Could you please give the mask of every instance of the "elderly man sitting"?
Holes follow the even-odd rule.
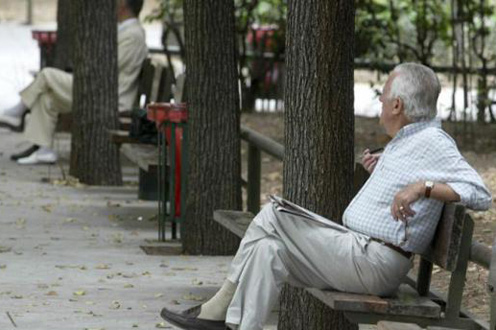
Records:
[[[407,63],[396,67],[387,80],[381,97],[382,107],[380,122],[392,140],[380,155],[365,150],[362,163],[371,174],[369,179],[351,202],[344,213],[342,226],[282,199],[276,197],[255,217],[247,231],[233,260],[227,279],[216,295],[203,305],[179,313],[163,308],[162,318],[185,329],[223,329],[227,326],[234,329],[252,330],[261,329],[278,297],[283,284],[288,283],[300,287],[310,287],[384,296],[394,293],[412,266],[411,254],[421,253],[427,249],[432,239],[444,202],[460,202],[473,209],[482,210],[488,209],[492,203],[491,195],[479,176],[458,151],[455,142],[441,128],[436,118],[436,105],[441,86],[434,72],[423,65]]]
[[[30,148],[10,157],[19,164],[29,164],[52,163],[57,160],[57,155],[51,148],[53,136],[59,114],[72,112],[72,97],[73,75],[54,68],[45,68],[37,76],[33,83],[21,92],[21,101],[13,107],[0,112],[0,125],[15,128],[23,127],[25,115],[30,108],[31,116],[24,133],[24,138],[33,144]],[[118,80],[119,110],[130,110],[136,97],[138,89],[138,78],[142,64],[148,53],[145,37],[145,33],[139,22],[138,17],[143,5],[143,0],[118,0],[118,65],[119,75]]]

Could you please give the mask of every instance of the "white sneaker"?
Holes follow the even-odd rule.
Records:
[[[40,148],[35,152],[30,155],[30,156],[18,159],[17,163],[21,165],[27,165],[48,164],[52,164],[56,162],[57,160],[57,154],[53,151],[51,149],[45,148]]]
[[[22,116],[20,117],[12,116],[4,114],[0,114],[0,124],[6,124],[10,126],[17,127],[21,125],[22,123]]]
[[[20,126],[22,123],[22,119],[27,110],[26,106],[20,101],[17,104],[10,108],[0,110],[0,124],[4,124],[16,127]]]

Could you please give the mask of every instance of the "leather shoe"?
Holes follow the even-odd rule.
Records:
[[[24,158],[29,156],[35,152],[39,149],[39,146],[37,145],[32,145],[31,147],[23,151],[16,154],[11,155],[10,159],[13,161],[17,161],[19,159]]]
[[[162,309],[161,314],[162,318],[174,325],[175,325],[183,329],[192,330],[224,330],[228,329],[226,326],[225,321],[216,321],[201,319],[197,318],[201,311],[201,305],[179,312],[175,312],[165,308]]]

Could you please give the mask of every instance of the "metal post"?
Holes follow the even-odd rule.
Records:
[[[32,25],[33,21],[33,1],[31,0],[27,0],[27,17],[26,24],[28,25]]]
[[[490,330],[496,330],[496,240],[495,238],[492,249],[492,254],[490,266],[489,280],[488,283],[490,294]]]
[[[169,145],[170,150],[169,155],[169,162],[170,166],[169,171],[169,197],[170,211],[169,215],[172,228],[172,239],[177,239],[176,232],[176,221],[175,194],[176,184],[178,184],[175,179],[176,165],[177,167],[176,160],[176,144],[175,142],[176,136],[175,132],[176,124],[172,123],[168,123],[168,127],[170,128],[171,134]]]
[[[248,180],[247,203],[247,207],[248,211],[254,214],[258,213],[260,209],[261,173],[261,153],[259,149],[254,145],[250,143],[248,153]]]
[[[187,122],[185,122],[180,124],[180,127],[182,127],[182,141],[181,150],[182,148],[181,155],[181,187],[181,217],[184,221],[185,212],[186,208],[186,196],[187,187],[188,181],[187,183],[189,160],[188,151],[187,126]],[[180,230],[181,237],[183,237],[184,226],[181,225]]]
[[[159,213],[158,217],[159,231],[159,241],[166,241],[166,220],[167,212],[166,208],[167,196],[166,186],[165,184],[167,179],[166,178],[167,164],[166,159],[167,155],[165,139],[165,134],[163,131],[163,127],[161,126],[158,131],[159,145],[159,173],[158,177],[159,203]]]

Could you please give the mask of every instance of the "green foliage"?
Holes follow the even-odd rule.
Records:
[[[178,18],[182,16],[183,0],[163,0],[159,2],[159,7],[154,10],[150,15],[145,18],[145,21],[150,22],[157,20],[163,21],[166,20],[172,16]]]
[[[449,10],[445,0],[355,0],[356,6],[356,56],[370,60],[415,61],[430,63],[435,55],[436,46],[443,44],[445,47],[450,40],[450,23]]]

